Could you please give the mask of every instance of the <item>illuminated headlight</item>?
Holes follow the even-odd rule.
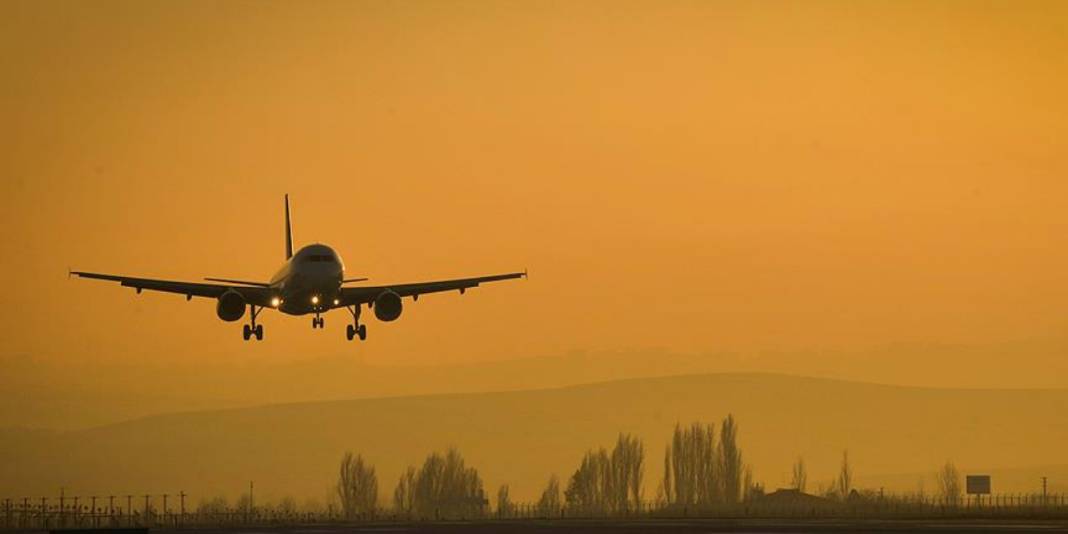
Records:
[[[271,306],[273,307],[277,307],[280,305],[281,301],[279,297],[272,297],[270,301]]]
[[[335,306],[339,305],[340,302],[339,299],[334,298],[333,303]]]
[[[316,295],[311,297],[311,303],[315,305],[317,305],[319,302],[320,301],[319,296]]]

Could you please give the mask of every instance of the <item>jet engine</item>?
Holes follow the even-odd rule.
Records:
[[[219,296],[216,309],[218,317],[225,321],[231,322],[236,321],[242,318],[245,312],[246,304],[245,298],[238,292],[231,289]]]
[[[373,307],[375,315],[379,320],[387,322],[395,320],[401,315],[402,309],[402,301],[400,296],[391,290],[387,290],[382,293],[375,299]]]

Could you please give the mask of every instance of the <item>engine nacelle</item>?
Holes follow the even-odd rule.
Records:
[[[376,318],[386,322],[395,320],[401,315],[402,309],[402,301],[400,296],[391,290],[387,290],[382,293],[375,299],[373,307]]]
[[[236,291],[232,290],[228,290],[218,297],[216,312],[219,318],[225,321],[232,322],[241,319],[245,313],[246,301],[244,297]]]

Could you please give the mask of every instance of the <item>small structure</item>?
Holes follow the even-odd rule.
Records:
[[[982,495],[989,495],[991,492],[991,484],[989,475],[966,475],[966,493],[969,495],[975,495],[975,500],[977,504],[982,505]]]
[[[991,483],[989,475],[966,475],[966,493],[970,495],[987,495],[991,493]]]

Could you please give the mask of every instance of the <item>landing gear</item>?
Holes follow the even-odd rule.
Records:
[[[366,339],[366,325],[359,324],[360,309],[359,305],[346,307],[353,317],[353,324],[347,326],[346,331],[347,339],[351,341],[354,337],[358,336],[361,341]]]
[[[351,341],[351,340],[358,335],[361,341],[366,339],[366,325],[361,325],[357,326],[351,325],[347,325],[346,333],[347,339]]]
[[[312,325],[313,329],[317,328],[321,329],[324,328],[324,319],[318,314],[312,319]]]
[[[243,337],[245,341],[247,341],[254,336],[258,341],[263,339],[263,326],[256,324],[256,319],[263,308],[250,304],[249,306],[250,310],[249,314],[250,318],[250,323],[243,326]]]

